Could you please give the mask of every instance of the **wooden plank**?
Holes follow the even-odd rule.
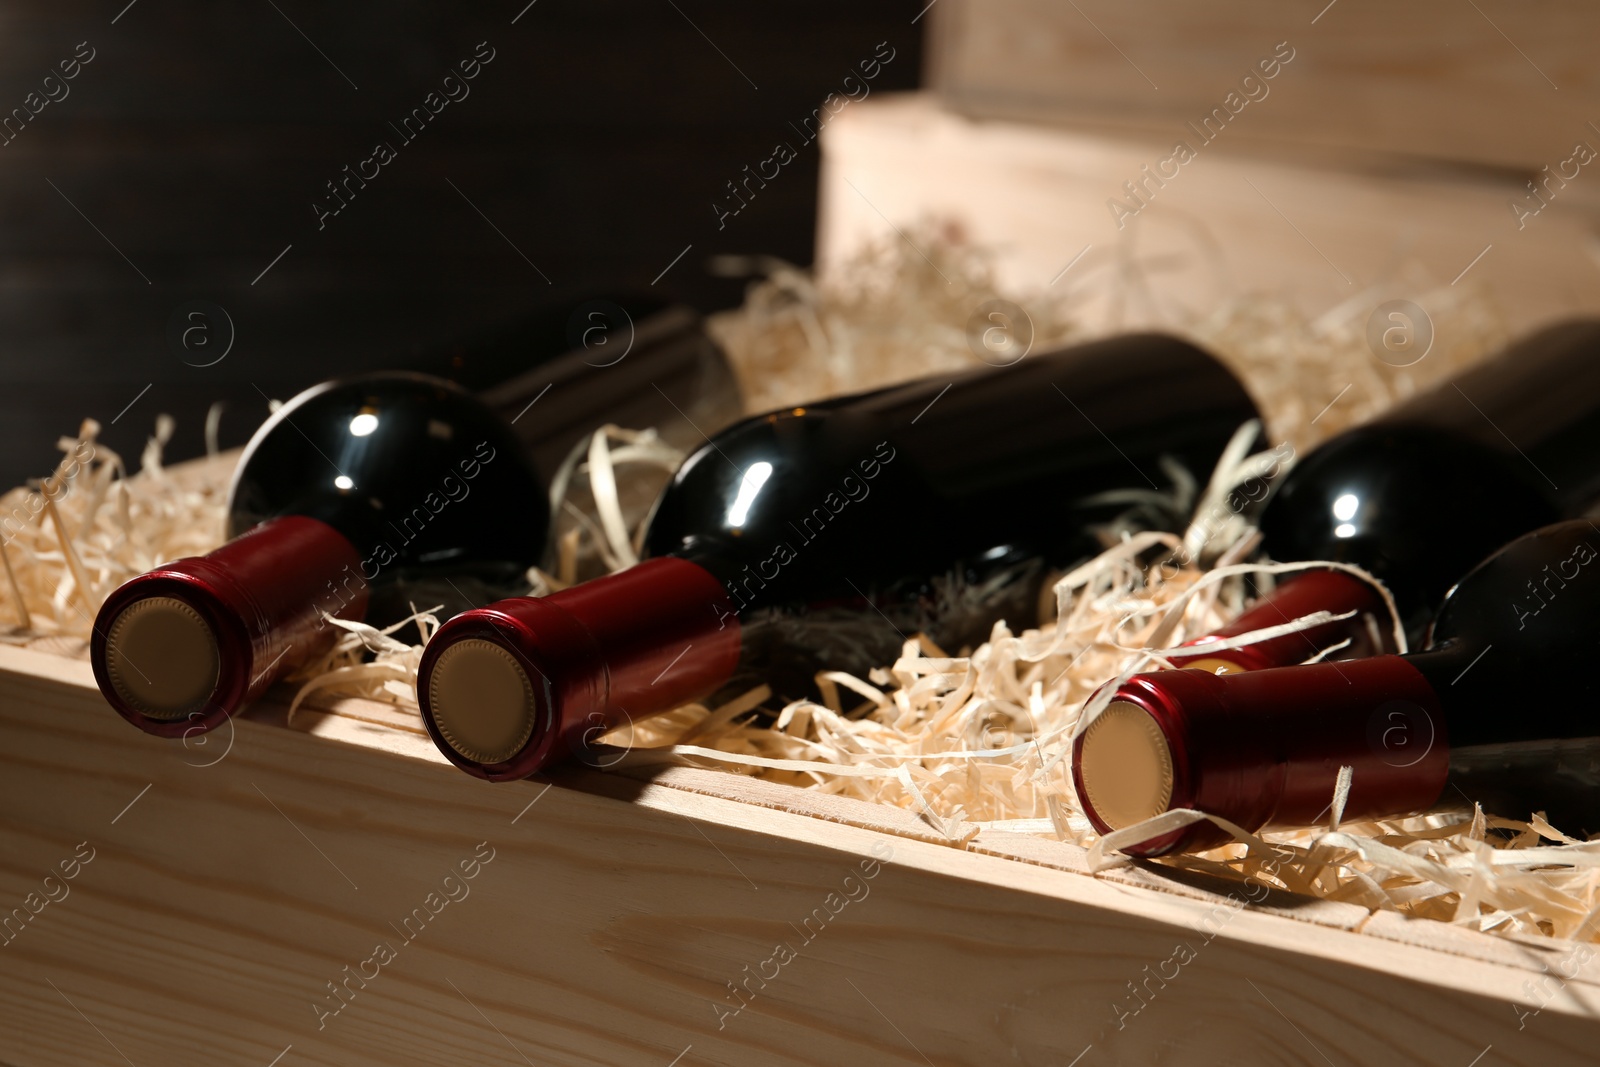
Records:
[[[1177,0],[1087,0],[1065,5],[1046,0],[944,0],[931,10],[928,81],[952,106],[975,116],[1025,118],[1172,138],[1213,109],[1283,41],[1295,57],[1245,106],[1226,135],[1229,140],[1320,148],[1347,153],[1386,153],[1536,171],[1567,156],[1576,139],[1600,145],[1586,108],[1600,84],[1590,51],[1600,29],[1600,12],[1581,0],[1555,0],[1531,9],[1501,0],[1415,0],[1401,5],[1374,0],[1307,0],[1288,5],[1267,0],[1223,0],[1200,5]]]
[[[1600,289],[1594,285],[1600,200],[1587,200],[1581,176],[1536,215],[1519,220],[1508,206],[1526,192],[1519,180],[1486,172],[1416,168],[1337,169],[1207,147],[1139,200],[1129,197],[1124,182],[1140,181],[1172,153],[1172,140],[1110,136],[1001,121],[977,121],[948,112],[927,94],[905,94],[848,107],[825,128],[818,262],[824,273],[836,271],[864,242],[908,240],[913,222],[930,217],[956,220],[971,241],[995,252],[997,282],[1012,293],[1056,299],[1072,289],[1103,295],[1082,304],[1078,313],[1090,328],[1126,328],[1133,322],[1201,320],[1226,301],[1256,292],[1286,298],[1311,317],[1354,297],[1377,303],[1432,287],[1451,293],[1476,290],[1490,297],[1512,331],[1526,330],[1558,316],[1600,309]],[[1442,317],[1434,322],[1442,346],[1452,323]],[[1121,318],[1106,292],[1121,292]],[[1130,280],[1139,262],[1146,289]],[[1134,210],[1130,216],[1112,208],[1118,202]]]
[[[740,775],[688,767],[658,767],[646,772],[635,768],[623,773],[659,784],[859,827],[873,832],[948,846],[952,844],[913,811],[778,784]],[[1001,857],[1089,877],[1086,851],[1074,844],[1003,831],[985,830],[964,846],[973,853]],[[1157,866],[1139,865],[1109,869],[1100,876],[1103,881],[1183,896],[1211,906],[1229,903],[1240,886],[1213,878],[1191,876]],[[1315,900],[1276,891],[1254,903],[1257,911],[1346,930],[1357,930],[1371,918],[1368,910],[1352,905]]]
[[[62,1064],[314,1064],[771,1064],[910,1063],[1137,1064],[1398,1062],[1460,1067],[1492,1045],[1499,1064],[1586,1063],[1599,1033],[1600,977],[1589,963],[1541,1004],[1537,962],[1491,962],[1266,914],[673,787],[587,771],[496,787],[454,772],[418,734],[336,714],[285,729],[281,708],[261,706],[242,719],[224,756],[137,734],[104,708],[83,663],[0,647],[0,900],[16,905],[85,840],[95,852],[59,898],[0,950],[0,1030],[5,1055],[22,1067]],[[333,1011],[325,983],[344,979],[354,995]],[[470,880],[444,877],[489,849]],[[369,963],[381,941],[394,959]]]

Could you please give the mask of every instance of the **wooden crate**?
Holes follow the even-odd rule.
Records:
[[[1549,0],[1532,8],[1505,0],[1407,0],[1314,0],[1289,5],[1273,0],[1139,0],[1134,4],[1111,0],[942,0],[931,8],[926,80],[952,108],[977,117],[1021,118],[1165,138],[1211,110],[1282,43],[1295,57],[1268,85],[1265,99],[1248,107],[1226,136],[1277,150],[1286,146],[1332,150],[1341,156],[1385,154],[1488,166],[1531,174],[1565,156],[1577,138],[1599,144],[1591,108],[1600,80],[1591,52],[1600,30],[1600,9],[1582,0]]]
[[[54,895],[0,950],[0,1061],[11,1067],[226,1064],[347,1067],[456,1064],[793,1065],[1428,1064],[1592,1064],[1600,1037],[1600,970],[1582,945],[1518,942],[1279,893],[1249,904],[1244,889],[1135,868],[1090,877],[1077,847],[994,831],[954,848],[913,814],[683,766],[636,778],[577,769],[544,780],[492,786],[450,769],[407,714],[355,700],[286,723],[283,705],[269,700],[199,746],[159,740],[132,730],[102,703],[85,661],[34,649],[0,647],[0,784],[4,805],[0,898],[8,909]],[[93,851],[62,883],[58,865]],[[328,996],[328,983],[348,982],[348,1002]]]
[[[993,250],[998,283],[1018,295],[1061,296],[1069,288],[1099,294],[1079,310],[1090,327],[1110,329],[1204,318],[1228,300],[1256,292],[1291,300],[1310,319],[1351,300],[1368,310],[1393,297],[1414,297],[1430,289],[1457,294],[1469,290],[1492,303],[1511,332],[1527,330],[1564,315],[1600,312],[1600,157],[1521,222],[1509,205],[1528,198],[1524,176],[1498,170],[1345,154],[1335,160],[1289,149],[1240,148],[1231,127],[1211,145],[1187,134],[1197,156],[1158,186],[1144,175],[1170,157],[1183,125],[1176,121],[1166,136],[968,117],[927,93],[874,97],[844,106],[824,129],[817,260],[823,274],[835,272],[866,242],[919,241],[918,219],[954,219],[972,241]],[[1146,289],[1129,280],[1128,264],[1141,264]],[[1260,117],[1246,109],[1235,124],[1242,129]],[[1129,198],[1126,182],[1142,183],[1140,202]],[[1112,209],[1113,202],[1138,209],[1131,217]],[[1263,116],[1278,102],[1274,95],[1260,105]],[[1433,323],[1443,333],[1453,325],[1442,316]],[[1600,133],[1591,131],[1590,142],[1600,151]]]

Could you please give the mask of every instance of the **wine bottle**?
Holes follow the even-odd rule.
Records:
[[[1418,652],[1219,675],[1189,668],[1134,676],[1117,689],[1109,706],[1074,740],[1073,775],[1085,811],[1100,833],[1127,827],[1171,809],[1190,808],[1223,817],[1248,830],[1317,824],[1329,811],[1341,767],[1352,768],[1344,819],[1392,817],[1479,802],[1491,813],[1523,819],[1540,810],[1569,834],[1600,831],[1600,684],[1582,664],[1596,649],[1600,599],[1600,531],[1588,520],[1568,520],[1522,536],[1480,563],[1450,592],[1433,623],[1425,649]],[[1230,837],[1208,822],[1145,841],[1131,851],[1147,855],[1219,845]]]
[[[907,637],[921,631],[952,652],[983,639],[996,619],[1027,625],[1048,567],[1096,550],[1089,526],[1117,515],[1132,488],[1158,500],[1176,463],[1203,479],[1239,427],[1258,416],[1245,390],[1221,364],[1190,344],[1166,336],[1137,334],[1026,358],[1007,366],[916,382],[750,418],[732,426],[689,456],[656,504],[644,541],[646,562],[543,598],[510,599],[450,620],[432,639],[419,668],[419,700],[434,741],[459,766],[491,781],[524,777],[614,726],[691,701],[769,683],[781,700],[809,695],[818,669],[866,672],[894,661]],[[1170,527],[1183,520],[1170,511],[1146,519]]]
[[[704,444],[704,433],[714,432],[743,415],[737,382],[723,352],[709,336],[697,311],[650,295],[611,290],[562,293],[545,301],[513,322],[439,349],[429,349],[405,361],[406,368],[445,378],[475,393],[513,427],[547,484],[571,448],[607,422],[633,429],[655,428],[666,443],[685,450]]]
[[[412,373],[381,373],[322,384],[299,394],[270,417],[246,446],[229,491],[228,543],[204,556],[174,560],[122,585],[103,604],[92,631],[91,658],[99,689],[122,716],[149,733],[173,737],[213,728],[264,691],[274,680],[329,646],[338,632],[323,615],[384,623],[410,614],[406,589],[428,577],[464,592],[458,609],[502,596],[541,555],[550,511],[544,490],[511,429],[479,401],[449,382]]]
[[[1418,639],[1448,588],[1486,554],[1524,532],[1583,513],[1600,498],[1600,320],[1571,320],[1524,337],[1484,362],[1402,403],[1376,420],[1329,439],[1290,471],[1265,506],[1259,523],[1267,552],[1277,561],[1326,560],[1355,564],[1379,578],[1392,593],[1411,641]],[[1383,650],[1370,642],[1369,618],[1388,622],[1388,609],[1375,589],[1348,572],[1323,571],[1290,577],[1227,627],[1191,642],[1197,654],[1174,659],[1174,664],[1212,670],[1244,670],[1298,663],[1348,637],[1358,653]],[[1319,610],[1356,613],[1349,619],[1239,648],[1209,649],[1216,640],[1287,622]]]

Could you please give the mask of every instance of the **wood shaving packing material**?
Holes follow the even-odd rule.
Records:
[[[753,724],[747,713],[770,698],[761,688],[717,708],[689,705],[615,733],[590,754],[599,766],[694,763],[913,810],[953,844],[991,828],[1058,838],[1088,846],[1096,864],[1115,863],[1116,835],[1096,839],[1077,802],[1063,761],[1075,732],[1097,710],[1091,697],[1108,682],[1164,661],[1182,641],[1221,626],[1244,606],[1246,574],[1263,579],[1304,566],[1245,562],[1258,536],[1227,502],[1230,489],[1261,467],[1232,449],[1194,509],[1207,519],[1182,535],[1142,534],[1125,539],[1055,584],[1055,618],[1020,635],[998,622],[982,646],[956,656],[914,637],[896,661],[862,678],[831,671],[819,676],[820,701],[789,704],[770,728]],[[1468,817],[1443,813],[1249,835],[1208,853],[1164,859],[1166,865],[1512,936],[1539,935],[1600,940],[1600,844],[1566,836],[1536,813],[1474,812]],[[160,460],[172,423],[163,417],[132,476],[90,423],[59,445],[65,457],[48,480],[0,496],[0,618],[14,623],[0,638],[82,656],[93,612],[116,585],[166,560],[207,551],[222,541],[228,465],[224,459],[167,472]],[[889,244],[872,250],[859,263],[860,286],[819,287],[799,271],[773,262],[740,312],[719,316],[714,324],[758,409],[977,363],[964,332],[973,304],[995,296],[982,255],[933,228],[911,234],[928,259]],[[1503,338],[1483,295],[1421,286],[1403,292],[1429,307],[1456,340],[1402,373],[1377,365],[1366,348],[1360,317],[1373,294],[1361,294],[1313,323],[1266,296],[1241,299],[1202,321],[1171,324],[1220,354],[1248,384],[1281,440],[1300,450],[1479,357]],[[574,581],[580,557],[597,556],[612,568],[636,558],[639,543],[601,503],[635,468],[668,469],[677,462],[651,435],[609,427],[577,449],[562,474],[558,505],[580,484],[596,502],[560,543],[555,573],[530,572],[530,591],[548,592]],[[340,622],[341,636],[326,657],[305,669],[294,707],[334,694],[364,696],[414,710],[418,648],[365,624]],[[1058,304],[1023,295],[1040,346],[1076,337],[1071,292]],[[1171,549],[1196,559],[1216,566],[1146,567],[1150,555]],[[1255,640],[1318,624],[1315,616],[1256,633]],[[413,617],[427,637],[438,628],[435,613],[419,609]],[[1175,823],[1199,813],[1162,815]]]
[[[8,644],[35,644],[45,637],[73,638],[50,643],[56,650],[79,651],[90,631],[94,612],[116,586],[166,560],[211,550],[222,541],[225,518],[223,503],[231,465],[202,464],[178,474],[162,467],[161,450],[173,431],[172,419],[162,416],[142,455],[140,472],[130,478],[121,457],[98,440],[100,424],[86,419],[76,437],[58,441],[63,458],[49,477],[0,495],[0,539],[7,576],[0,618],[16,624],[0,636]]]

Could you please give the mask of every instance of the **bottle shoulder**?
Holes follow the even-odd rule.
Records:
[[[1588,520],[1574,520],[1549,525],[1518,538],[1474,567],[1450,592],[1430,630],[1430,643],[1469,642],[1481,646],[1494,643],[1514,654],[1586,657],[1600,640],[1594,621],[1600,617],[1600,531]]]
[[[548,527],[548,501],[539,480],[509,428],[467,392],[438,378],[407,372],[385,372],[324,383],[297,396],[272,415],[246,446],[229,491],[229,537],[267,519],[288,514],[308,514],[335,527],[380,568],[435,567],[470,559],[528,566],[539,561]]]
[[[1426,647],[1410,659],[1429,677],[1449,713],[1451,745],[1472,745],[1518,740],[1600,736],[1594,714],[1600,679],[1587,665],[1600,650],[1594,619],[1600,616],[1600,533],[1586,520],[1557,523],[1521,537],[1483,561],[1452,589],[1431,627]]]
[[[1559,509],[1535,472],[1511,453],[1443,428],[1401,423],[1378,423],[1348,431],[1319,446],[1287,474],[1264,508],[1260,523],[1268,553],[1280,561],[1328,559],[1362,566],[1390,585],[1406,612],[1431,613],[1447,589],[1481,559],[1516,536],[1560,519]]]
[[[787,409],[745,419],[727,428],[689,455],[664,489],[650,517],[645,546],[651,556],[679,551],[690,545],[736,547],[748,543],[767,545],[818,507],[839,510],[846,502],[860,501],[884,485],[885,469],[898,457],[894,445],[885,439],[877,441],[839,416],[835,406],[823,405]]]

